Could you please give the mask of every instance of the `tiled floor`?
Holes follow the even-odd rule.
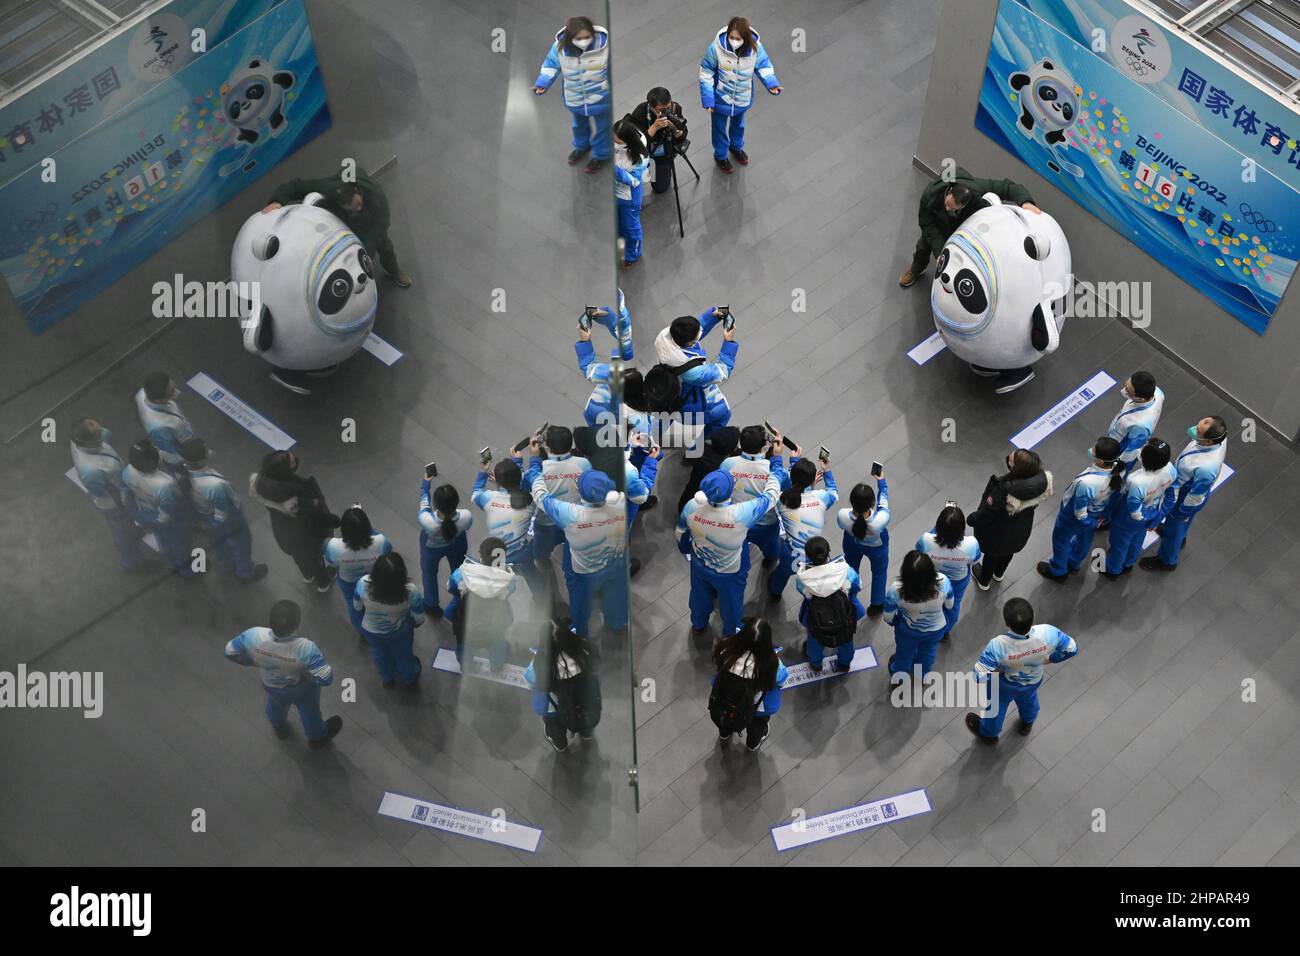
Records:
[[[1089,573],[1058,589],[1032,572],[1046,549],[1056,502],[1039,510],[1033,542],[991,593],[972,590],[938,667],[965,670],[1000,625],[1000,601],[1021,595],[1080,642],[1080,656],[1049,673],[1034,735],[976,749],[956,709],[906,710],[889,705],[882,668],[790,691],[760,754],[720,750],[705,711],[709,645],[689,636],[686,568],[672,541],[670,512],[685,474],[676,456],[661,469],[661,506],[639,521],[633,547],[646,564],[633,586],[632,649],[636,680],[654,679],[654,702],[628,700],[632,674],[616,654],[605,662],[606,713],[595,748],[558,757],[548,751],[522,691],[432,672],[411,701],[384,694],[334,595],[314,597],[273,547],[265,517],[252,507],[256,552],[273,573],[254,589],[119,577],[100,526],[66,479],[66,446],[21,442],[5,448],[12,526],[27,548],[6,589],[3,664],[106,672],[106,716],[94,722],[64,711],[5,711],[0,730],[0,863],[30,863],[805,864],[904,865],[1293,864],[1300,862],[1299,509],[1287,492],[1300,474],[1292,451],[1265,435],[1230,447],[1235,474],[1196,523],[1178,574],[1108,583]],[[726,301],[739,316],[737,374],[724,386],[741,426],[771,418],[806,445],[827,444],[845,490],[881,459],[890,478],[895,564],[949,497],[970,507],[1017,430],[1101,368],[1119,379],[1148,367],[1168,394],[1161,433],[1172,439],[1203,413],[1242,416],[1117,321],[1075,319],[1031,385],[1007,398],[993,397],[946,352],[919,368],[904,353],[933,331],[924,286],[902,291],[895,282],[915,238],[915,197],[927,178],[911,166],[938,7],[932,0],[757,1],[746,11],[766,41],[786,94],[759,97],[748,123],[751,165],[727,178],[713,168],[694,78],[700,54],[731,11],[679,0],[614,1],[615,83],[620,112],[660,84],[686,104],[700,184],[680,168],[686,239],[678,240],[671,194],[647,202],[645,261],[620,278],[635,320],[638,359],[647,364],[654,333],[672,317]],[[415,557],[414,501],[420,465],[431,457],[467,492],[478,446],[511,442],[543,418],[574,421],[587,391],[574,366],[571,325],[581,303],[613,292],[612,205],[602,183],[564,166],[568,128],[555,92],[535,101],[527,87],[565,10],[554,4],[380,2],[351,20],[335,2],[309,4],[322,53],[359,58],[390,48],[389,67],[346,87],[362,65],[326,70],[337,128],[294,160],[294,174],[333,165],[342,150],[399,162],[383,181],[395,201],[394,236],[418,284],[406,293],[385,286],[380,332],[407,354],[390,370],[361,354],[308,403],[279,393],[231,336],[183,326],[102,377],[62,415],[94,411],[128,443],[135,434],[129,396],[147,370],[209,371],[288,431],[337,508],[357,497],[407,556]],[[315,753],[266,733],[256,677],[221,660],[220,645],[282,596],[295,596],[339,674],[356,678],[357,703],[331,703],[349,722],[332,751]],[[375,814],[383,790],[400,791],[541,826],[546,833],[537,856],[422,830]],[[933,813],[778,855],[768,832],[774,824],[924,787]],[[1108,394],[1037,448],[1063,488],[1119,401]],[[184,406],[230,475],[247,475],[263,449],[215,410],[189,395]],[[767,606],[755,568],[749,608],[775,619],[788,663],[799,659],[794,599]],[[222,213],[221,230],[235,229],[270,187],[260,184]],[[889,629],[874,622],[860,630],[883,662],[893,650]],[[641,813],[626,784],[635,719]],[[416,641],[426,662],[449,628],[432,623]],[[486,48],[497,25],[519,46],[500,56]],[[344,415],[358,419],[357,444],[337,440]],[[207,810],[208,833],[190,832],[195,807]],[[507,313],[488,310],[495,288],[507,290]],[[808,53],[790,52],[793,29],[805,29]],[[1244,679],[1256,681],[1257,702],[1242,702]],[[806,312],[790,311],[796,289],[806,293]],[[1106,811],[1106,831],[1092,831],[1095,809]],[[958,441],[941,440],[950,418]]]

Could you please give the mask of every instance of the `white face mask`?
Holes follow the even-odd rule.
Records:
[[[589,38],[575,39],[572,42],[575,47],[581,50],[585,50],[589,48],[594,41],[594,38],[588,37]]]
[[[627,150],[627,144],[615,144],[615,152],[619,154],[626,154]]]
[[[728,37],[728,44],[732,50],[739,50],[744,44],[743,39],[740,39]]]

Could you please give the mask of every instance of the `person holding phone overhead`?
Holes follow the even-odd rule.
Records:
[[[728,154],[732,154],[741,165],[748,165],[749,157],[745,150],[745,117],[753,102],[754,76],[759,76],[770,95],[778,95],[783,91],[757,31],[752,29],[746,17],[732,17],[725,28],[715,35],[701,61],[699,79],[702,107],[711,114],[713,151],[716,164],[723,173],[731,174],[733,170]]]
[[[805,560],[804,548],[809,539],[822,533],[828,512],[838,500],[838,491],[830,466],[829,452],[824,449],[820,469],[812,461],[802,458],[802,450],[797,447],[790,458],[789,487],[779,495],[777,510],[784,534],[780,556],[768,582],[768,599],[773,602],[780,600],[784,587],[794,572],[795,564]],[[814,486],[820,481],[825,484],[819,492]]]
[[[464,561],[468,551],[467,532],[473,524],[473,514],[467,509],[460,508],[459,491],[452,484],[443,484],[431,491],[432,480],[438,476],[435,462],[426,464],[420,489],[417,519],[421,529],[420,542],[420,557],[425,613],[435,618],[443,615],[439,600],[438,574],[441,561],[446,560],[448,567],[448,590],[450,594],[450,577]]]
[[[888,582],[889,539],[888,528],[891,517],[889,506],[888,488],[881,463],[873,462],[871,472],[877,483],[875,491],[866,483],[856,483],[850,494],[850,507],[838,510],[837,523],[844,532],[842,545],[846,562],[859,574],[861,562],[864,557],[868,560],[871,573],[870,602],[867,609],[868,616],[876,617],[882,613]]]
[[[731,495],[734,502],[748,501],[762,496],[770,475],[776,473],[781,483],[781,492],[789,488],[789,475],[780,467],[782,462],[782,439],[779,433],[770,434],[766,426],[750,425],[739,431],[739,453],[726,458],[714,467],[728,474],[736,484]],[[763,568],[774,567],[780,555],[780,522],[775,510],[769,510],[750,528],[745,545],[756,544],[763,555]],[[691,494],[700,487],[697,480]],[[704,474],[714,469],[709,467]]]

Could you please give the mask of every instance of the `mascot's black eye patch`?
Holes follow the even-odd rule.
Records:
[[[1044,101],[1052,102],[1056,100],[1058,95],[1055,89],[1051,87],[1046,87],[1041,90],[1040,96]]]
[[[258,100],[264,97],[265,93],[265,89],[263,85],[259,84],[255,84],[248,87],[245,93],[245,97],[250,100]]]
[[[986,295],[981,283],[975,273],[968,269],[962,269],[957,275],[954,283],[954,287],[959,301],[968,313],[979,315],[986,311],[988,303]]]
[[[1064,103],[1061,109],[1062,115],[1065,120],[1070,121],[1073,119],[1074,111],[1072,106],[1068,103]]]
[[[340,311],[352,293],[353,283],[351,275],[345,269],[338,269],[331,273],[322,286],[317,305],[321,313],[325,315],[333,315]]]

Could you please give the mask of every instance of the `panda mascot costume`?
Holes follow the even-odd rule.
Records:
[[[1078,120],[1081,110],[1077,84],[1072,77],[1048,59],[1041,59],[1028,72],[1018,71],[1008,76],[1008,86],[1017,94],[1021,112],[1016,127],[1027,139],[1035,140],[1038,133],[1042,134],[1043,141],[1055,158],[1047,163],[1056,172],[1063,171],[1080,178],[1084,176],[1083,169],[1068,159],[1065,153],[1069,146],[1065,132]]]
[[[235,70],[222,86],[222,114],[235,134],[234,141],[239,150],[238,155],[219,169],[218,175],[224,178],[241,169],[248,172],[257,164],[251,153],[265,137],[277,138],[288,128],[285,93],[295,85],[294,73],[276,68],[263,57],[255,56]]]
[[[937,260],[931,292],[931,306],[936,327],[950,352],[969,363],[975,374],[996,379],[995,391],[1003,395],[1033,380],[1032,364],[1059,346],[1064,306],[1072,284],[1070,247],[1054,217],[1002,202],[994,193],[983,195],[989,206],[972,214],[949,238]]]
[[[255,290],[253,299],[240,298],[240,321],[245,349],[273,365],[272,380],[298,394],[310,394],[309,380],[327,375],[364,345],[376,317],[378,293],[373,265],[359,238],[335,216],[320,205],[323,195],[310,192],[302,202],[251,215],[238,233],[231,256],[231,274],[238,288]]]

